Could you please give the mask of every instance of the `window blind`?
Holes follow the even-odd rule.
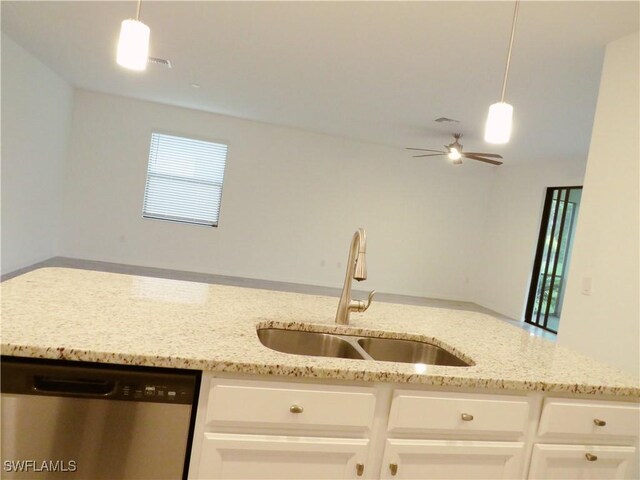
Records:
[[[217,226],[218,222],[227,152],[227,145],[157,133],[153,132],[151,138],[146,185],[143,206],[143,217],[212,226]]]

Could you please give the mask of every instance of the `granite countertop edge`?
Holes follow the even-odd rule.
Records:
[[[572,383],[555,383],[493,378],[468,378],[451,374],[447,375],[413,374],[394,372],[390,367],[388,371],[375,371],[319,367],[315,366],[263,365],[233,361],[221,361],[180,357],[150,356],[131,354],[75,350],[61,347],[32,347],[21,345],[10,345],[2,343],[0,351],[3,356],[50,360],[81,361],[81,362],[205,371],[217,373],[257,375],[278,379],[295,378],[305,378],[323,380],[338,380],[371,383],[391,383],[445,387],[494,389],[514,392],[542,392],[640,398],[640,388],[607,386]]]

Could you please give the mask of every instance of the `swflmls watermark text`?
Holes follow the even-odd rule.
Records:
[[[40,460],[26,459],[24,460],[5,460],[3,463],[3,468],[5,472],[60,472],[64,473],[77,471],[77,460]]]

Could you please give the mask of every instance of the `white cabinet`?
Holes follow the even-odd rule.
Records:
[[[190,479],[341,479],[372,478],[367,465],[376,398],[375,389],[359,387],[293,384],[270,382],[218,379],[206,374],[203,380],[189,476]]]
[[[190,479],[420,479],[572,479],[639,479],[637,448],[640,408],[637,402],[602,401],[583,397],[557,398],[538,392],[507,395],[431,390],[382,384],[368,386],[332,385],[299,381],[276,382],[217,377],[206,372],[202,379],[189,473]]]
[[[422,392],[403,390],[395,390],[389,418],[389,431],[393,433],[405,433],[413,435],[440,435],[445,434],[461,437],[496,435],[506,438],[518,438],[523,434],[528,419],[529,403],[528,398],[520,396],[498,395]]]
[[[534,448],[529,475],[529,479],[588,480],[625,479],[630,478],[630,464],[633,460],[636,449],[632,447],[543,444],[536,444]]]
[[[491,480],[519,478],[521,475],[524,444],[519,442],[441,441],[421,440],[388,439],[381,472],[381,479],[484,479]]]
[[[522,477],[524,452],[523,438],[528,424],[530,403],[526,396],[491,395],[442,392],[423,392],[411,390],[395,390],[391,404],[381,478],[390,479],[510,479]]]
[[[568,399],[549,398],[545,400],[543,411],[539,426],[539,437],[570,437],[575,438],[581,436],[588,438],[612,438],[619,437],[622,441],[626,437],[632,439],[637,436],[640,428],[640,407],[636,404],[626,404],[618,402],[596,401],[583,401]]]
[[[198,478],[227,479],[355,479],[364,473],[364,464],[369,441],[365,439],[356,439],[297,437],[266,435],[220,434],[205,433]]]
[[[529,470],[529,479],[592,479],[597,480],[634,478],[637,474],[633,464],[637,462],[636,450],[637,438],[640,426],[640,408],[637,404],[631,403],[600,401],[588,401],[572,399],[547,398],[544,402]]]
[[[373,417],[376,397],[373,391],[350,387],[338,388],[332,387],[318,388],[273,385],[256,382],[256,385],[216,383],[211,386],[206,417],[208,427],[243,427],[248,425],[252,428],[261,427],[271,429],[280,428],[306,431],[323,430],[354,432],[365,431],[370,428]]]

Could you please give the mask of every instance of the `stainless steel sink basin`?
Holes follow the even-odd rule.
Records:
[[[269,348],[280,352],[299,355],[317,356],[338,358],[357,359],[446,366],[470,366],[470,364],[438,346],[424,342],[384,338],[364,337],[272,328],[257,329],[258,338],[263,345]]]
[[[302,331],[267,328],[258,330],[258,336],[261,343],[267,347],[280,352],[293,354],[354,359],[363,359],[363,357],[353,345],[349,342],[336,335]]]
[[[358,343],[366,353],[368,353],[374,360],[407,363],[417,363],[433,365],[450,366],[469,366],[469,364],[451,353],[435,345],[423,342],[408,340],[366,337],[358,339]]]

